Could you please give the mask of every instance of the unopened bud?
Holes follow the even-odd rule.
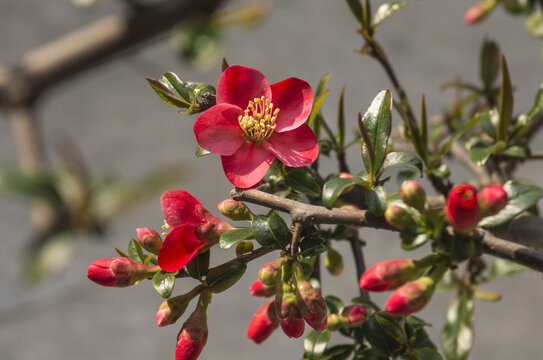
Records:
[[[319,292],[315,290],[311,284],[304,278],[303,271],[300,262],[295,262],[293,268],[294,277],[296,282],[296,297],[299,310],[302,315],[308,324],[316,330],[321,331],[326,328],[327,318],[327,309],[325,301]]]
[[[252,283],[250,287],[250,292],[251,296],[260,297],[268,297],[273,296],[276,292],[276,286],[269,286],[262,283],[259,279]]]
[[[326,328],[331,331],[336,331],[343,325],[343,321],[342,320],[338,314],[333,313],[329,315],[328,314],[327,324]]]
[[[481,211],[481,216],[488,216],[497,214],[500,211],[507,205],[508,201],[508,196],[506,192],[502,186],[498,185],[489,185],[482,189],[477,195],[477,201]]]
[[[276,288],[276,293],[275,300],[274,304],[277,316],[282,319],[286,318],[290,315],[292,306],[297,308],[296,296],[292,287],[289,283],[279,282]]]
[[[201,352],[207,341],[208,334],[206,310],[208,305],[211,300],[211,294],[205,290],[200,296],[197,307],[184,324],[178,335],[175,360],[196,360]]]
[[[495,0],[486,0],[481,2],[474,5],[467,10],[464,16],[464,20],[466,24],[471,25],[478,23],[483,20],[487,16],[488,16],[498,2]]]
[[[133,285],[140,281],[148,278],[161,269],[157,266],[147,266],[136,262],[126,257],[115,257],[117,258],[101,259],[93,262],[89,265],[87,277],[92,281],[103,286],[118,287],[125,287]]]
[[[393,315],[400,316],[406,316],[422,309],[430,299],[435,288],[435,282],[431,277],[423,276],[423,277],[407,283],[396,290],[388,299],[385,304],[386,311]]]
[[[357,327],[362,325],[366,321],[367,317],[367,309],[360,305],[352,305],[345,307],[341,313],[341,319],[344,325],[348,327]]]
[[[280,280],[281,276],[281,272],[280,270],[282,265],[286,258],[281,257],[276,261],[264,264],[259,271],[259,279],[265,284],[269,286],[273,286]]]
[[[199,293],[200,288],[190,291],[190,293],[174,297],[171,298],[163,302],[159,307],[156,316],[156,321],[158,326],[161,327],[169,325],[175,323],[184,313],[191,300]]]
[[[252,319],[249,325],[247,332],[247,337],[252,340],[257,344],[259,344],[266,340],[277,327],[279,324],[279,319],[275,313],[275,309],[273,304],[274,300],[270,300],[260,307],[255,314]]]
[[[240,241],[236,246],[235,250],[236,252],[236,256],[240,256],[248,253],[252,251],[254,247],[253,242],[249,241]]]
[[[217,207],[222,214],[232,220],[237,221],[248,220],[252,220],[254,216],[247,206],[242,202],[231,199],[227,199],[217,203]]]
[[[298,309],[295,306],[290,308],[290,312],[286,318],[280,320],[280,324],[282,329],[287,336],[291,338],[297,338],[303,335],[304,331],[305,325],[304,321]]]
[[[415,225],[414,221],[406,208],[396,204],[393,204],[388,206],[386,210],[384,215],[387,222],[391,225],[400,230],[401,230],[411,225]]]
[[[340,275],[343,269],[343,265],[342,256],[336,251],[333,248],[329,247],[328,248],[325,259],[325,266],[331,274],[336,276]]]
[[[395,260],[388,260],[377,263],[365,271],[362,275],[360,279],[359,285],[361,289],[368,291],[380,292],[394,289],[400,286],[417,273],[418,269],[412,259],[397,259]]]
[[[421,185],[417,182],[413,180],[408,180],[403,183],[400,189],[400,198],[405,204],[414,208],[421,212],[423,212],[425,208],[426,200],[426,195],[424,190]]]
[[[462,231],[468,231],[474,228],[478,222],[480,217],[480,210],[477,199],[475,188],[468,184],[462,184],[453,187],[449,192],[444,209],[445,217],[447,221],[455,230]]]
[[[140,245],[146,250],[154,254],[158,254],[158,252],[163,241],[159,233],[152,229],[148,228],[136,228],[137,234],[137,239]]]

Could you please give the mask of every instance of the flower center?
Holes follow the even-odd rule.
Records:
[[[260,98],[256,98],[252,101],[250,101],[243,115],[238,116],[239,123],[244,133],[246,140],[259,144],[270,138],[276,128],[276,124],[275,124],[279,108],[273,109],[273,103],[263,96]]]

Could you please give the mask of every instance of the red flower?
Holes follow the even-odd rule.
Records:
[[[176,271],[182,268],[197,255],[203,252],[218,242],[221,233],[231,228],[231,226],[221,221],[202,206],[199,201],[186,191],[180,190],[174,191],[165,191],[161,198],[161,205],[166,224],[172,229],[166,236],[158,254],[158,263],[163,270],[171,272]]]
[[[474,227],[475,227],[479,220],[480,214],[480,209],[477,201],[476,190],[474,187],[468,184],[462,184],[454,187],[449,191],[445,207],[445,217],[448,223],[453,226],[455,230],[469,230]]]
[[[477,198],[478,204],[481,210],[481,215],[485,216],[498,214],[497,213],[501,210],[507,205],[508,201],[508,195],[502,186],[498,185],[489,185],[484,188],[477,194]]]
[[[147,266],[136,262],[126,257],[115,257],[117,258],[101,259],[93,262],[89,265],[87,277],[92,281],[103,286],[118,287],[125,287],[133,285],[138,281],[144,280],[161,269],[155,266]]]
[[[288,167],[301,167],[311,163],[318,157],[318,145],[316,137],[310,128],[304,124],[312,109],[313,95],[310,85],[305,81],[295,78],[289,78],[278,83],[271,85],[261,72],[254,69],[235,65],[228,68],[224,71],[219,80],[216,93],[216,105],[203,112],[195,122],[193,128],[198,144],[206,150],[221,155],[222,164],[226,176],[233,185],[239,188],[251,188],[259,183],[276,157]]]
[[[247,332],[247,337],[252,340],[257,344],[259,344],[266,340],[277,327],[279,324],[279,320],[276,314],[275,309],[273,304],[274,300],[270,300],[260,307],[255,314],[252,319]]]

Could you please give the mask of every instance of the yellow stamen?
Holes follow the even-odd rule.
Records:
[[[271,137],[276,127],[276,121],[279,108],[274,108],[273,104],[266,97],[262,96],[261,98],[254,98],[252,102],[250,100],[246,110],[244,110],[244,115],[238,116],[238,121],[244,133],[244,137],[249,141],[259,144]]]

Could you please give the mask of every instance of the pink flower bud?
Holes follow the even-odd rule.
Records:
[[[413,259],[397,259],[395,260],[388,260],[377,263],[365,271],[362,275],[360,279],[359,285],[361,289],[368,291],[380,292],[395,289],[404,283],[415,274],[418,270]]]
[[[498,1],[494,0],[487,0],[482,2],[481,2],[474,5],[467,10],[464,16],[464,20],[466,24],[471,25],[478,23],[483,20],[487,16],[488,16]]]
[[[222,214],[232,220],[237,221],[248,220],[252,220],[254,216],[247,206],[242,202],[231,199],[227,199],[217,203],[217,207]]]
[[[468,184],[463,184],[453,187],[449,192],[444,211],[447,222],[454,227],[455,230],[464,231],[468,231],[475,227],[479,220],[480,214],[480,209],[477,200],[476,191],[474,187]]]
[[[252,340],[257,344],[259,344],[266,340],[277,327],[279,324],[279,320],[276,314],[275,309],[273,304],[274,300],[270,300],[260,307],[255,314],[252,319],[249,325],[247,332],[247,337]]]
[[[281,274],[280,270],[283,263],[286,260],[282,257],[277,260],[276,261],[264,264],[259,271],[259,279],[265,284],[269,286],[273,286],[280,280]]]
[[[362,325],[366,321],[367,317],[367,309],[360,305],[352,305],[345,307],[341,313],[341,319],[344,324],[349,327],[357,327]]]
[[[507,205],[508,201],[508,196],[506,192],[502,186],[498,185],[489,185],[482,189],[477,195],[477,201],[481,211],[481,216],[488,216],[497,214],[501,210]]]
[[[393,315],[400,316],[405,316],[421,310],[427,303],[430,299],[435,288],[435,281],[431,278],[427,276],[424,276],[416,280],[407,283],[399,288],[390,296],[385,304],[386,311]]]
[[[184,324],[178,336],[175,356],[175,360],[193,360],[197,359],[206,343],[208,335],[205,312],[197,308],[191,315],[187,321]]]
[[[154,254],[158,254],[158,252],[163,242],[161,236],[155,230],[148,228],[136,228],[137,234],[137,239],[140,245],[145,249],[150,252]]]
[[[341,172],[338,174],[338,178],[354,178],[352,177],[354,176],[349,173],[345,172]]]
[[[409,213],[406,208],[398,205],[393,204],[388,206],[386,210],[384,215],[387,222],[391,225],[400,230],[406,228],[407,226],[414,225],[414,221]]]
[[[250,292],[251,296],[260,297],[268,297],[273,296],[276,292],[276,286],[270,286],[266,285],[259,280],[255,280],[250,287]]]
[[[299,310],[302,315],[308,324],[316,330],[319,331],[326,329],[327,317],[327,311],[326,302],[318,291],[314,289],[312,285],[304,279],[303,271],[299,262],[295,262],[293,271],[296,282],[296,297]]]
[[[422,212],[423,212],[425,208],[426,198],[425,192],[421,185],[417,182],[413,180],[408,180],[403,183],[400,189],[400,197],[403,202],[407,205],[412,207]]]
[[[103,286],[118,287],[125,287],[133,285],[137,282],[146,279],[161,269],[157,266],[148,266],[135,262],[127,257],[115,257],[117,258],[101,259],[93,262],[89,265],[87,277],[92,281]]]
[[[291,338],[297,338],[303,335],[305,326],[304,320],[300,314],[299,310],[295,307],[291,307],[289,315],[285,318],[280,320],[281,327],[286,335]]]
[[[182,316],[193,297],[193,294],[189,293],[184,295],[173,297],[165,301],[160,305],[156,315],[156,321],[158,326],[161,327],[169,325],[174,323]]]

